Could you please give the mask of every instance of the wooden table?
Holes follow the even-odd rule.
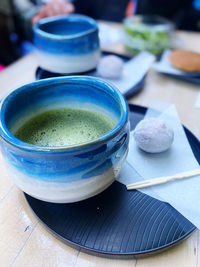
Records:
[[[49,233],[33,214],[25,201],[23,194],[13,183],[9,176],[0,155],[0,242],[0,266],[29,266],[33,267],[56,266],[73,266],[77,267],[98,266],[116,267],[127,266],[135,266],[140,267],[144,266],[153,267],[195,267],[200,266],[200,232],[197,230],[193,232],[189,238],[180,244],[158,255],[142,259],[118,259],[89,255],[79,250],[73,249],[58,239],[51,233]],[[148,75],[146,83],[142,92],[129,101],[132,103],[145,106],[149,106],[153,100],[167,101],[175,104],[180,117],[181,122],[187,127],[200,139],[200,109],[195,109],[194,105],[199,91],[199,86],[165,77],[158,74],[151,70]],[[21,59],[13,64],[0,74],[0,99],[10,91],[23,84],[33,81],[35,78],[35,71],[38,64],[34,53]],[[198,51],[200,52],[200,34],[196,33],[177,32],[178,36],[184,41],[186,48]],[[107,49],[124,53],[124,47],[120,43]]]

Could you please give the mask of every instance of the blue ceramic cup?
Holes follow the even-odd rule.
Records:
[[[34,39],[34,43],[37,49],[38,58],[40,67],[44,69],[55,73],[68,74],[85,72],[94,69],[96,66],[100,57],[100,53],[98,31],[97,23],[92,18],[82,15],[72,14],[67,16],[57,16],[43,19],[33,26]]]
[[[127,152],[129,140],[129,131],[128,108],[126,101],[119,91],[112,85],[100,79],[86,76],[71,76],[69,77],[54,78],[41,80],[26,85],[15,90],[2,100],[0,108],[0,141],[1,149],[8,170],[14,179],[19,188],[33,197],[46,201],[60,203],[74,202],[88,198],[99,193],[111,185],[119,173],[121,166],[125,159]],[[14,136],[15,132],[29,119],[45,111],[64,107],[70,107],[97,111],[107,115],[116,122],[116,126],[108,132],[101,136],[88,142],[67,146],[47,147],[34,145],[21,141]]]

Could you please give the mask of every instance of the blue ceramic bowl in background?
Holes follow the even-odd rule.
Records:
[[[115,179],[119,172],[127,153],[129,138],[128,106],[124,98],[118,90],[112,85],[100,79],[84,76],[73,76],[47,79],[37,81],[19,88],[8,95],[2,102],[0,108],[0,132],[1,150],[6,163],[11,174],[19,188],[33,197],[50,202],[64,203],[82,200],[90,197],[99,193],[108,187]],[[44,147],[28,144],[14,137],[15,132],[29,119],[45,111],[60,108],[62,107],[70,107],[98,111],[108,116],[116,122],[116,126],[111,130],[100,137],[84,143],[69,146],[51,147]]]
[[[43,69],[56,73],[66,74],[75,73],[79,73],[91,70],[95,68],[100,57],[100,53],[98,31],[97,23],[92,18],[82,15],[72,14],[65,16],[57,16],[43,19],[33,26],[34,39],[34,43],[37,49],[39,64]]]

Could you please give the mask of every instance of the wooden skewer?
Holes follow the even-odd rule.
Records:
[[[196,170],[188,171],[180,173],[170,176],[165,176],[148,180],[143,181],[130,184],[126,185],[127,189],[128,190],[137,189],[151,186],[156,185],[157,185],[169,182],[174,180],[188,178],[194,176],[200,175],[200,169],[194,169]]]

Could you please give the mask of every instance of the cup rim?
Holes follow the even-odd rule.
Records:
[[[75,39],[80,38],[84,36],[94,32],[98,30],[98,27],[96,21],[92,18],[88,16],[79,14],[70,14],[68,15],[60,15],[44,18],[40,20],[40,21],[33,25],[33,31],[34,33],[39,35],[46,39],[57,40],[62,41],[66,41]],[[50,24],[58,21],[77,21],[75,22],[81,21],[79,22],[84,21],[93,26],[92,28],[86,31],[74,34],[65,35],[61,35],[47,32],[43,30],[40,28],[41,26],[46,24]]]
[[[128,105],[125,99],[119,90],[112,84],[100,78],[93,77],[89,76],[80,76],[76,75],[76,76],[50,78],[36,81],[22,86],[16,89],[3,98],[0,104],[0,136],[3,140],[11,145],[20,149],[25,150],[36,152],[54,152],[65,151],[74,151],[78,149],[87,148],[100,143],[104,143],[115,137],[120,131],[124,126],[128,120]],[[91,86],[95,87],[105,92],[118,102],[120,109],[121,115],[119,120],[114,128],[102,135],[90,141],[85,142],[77,144],[64,146],[50,146],[52,147],[44,146],[39,146],[24,142],[15,137],[8,129],[5,122],[5,105],[8,100],[21,92],[28,91],[30,87],[43,86],[47,85],[49,82],[56,83],[72,84],[74,81],[79,84],[87,84],[88,82],[92,82]]]
[[[175,28],[174,22],[164,17],[157,15],[142,15],[138,14],[138,15],[128,17],[123,20],[123,24],[127,26],[129,24],[134,23],[138,23],[138,22],[143,24],[151,30],[151,29],[154,30],[158,28],[159,30],[166,31],[173,31]],[[153,21],[151,24],[150,21]],[[146,20],[148,21],[143,21]]]

